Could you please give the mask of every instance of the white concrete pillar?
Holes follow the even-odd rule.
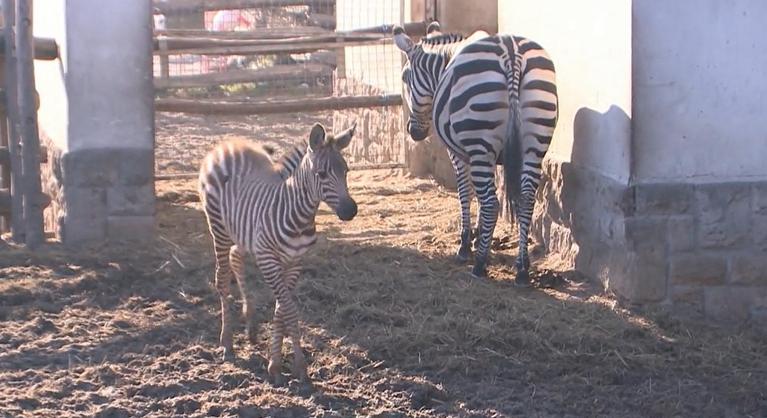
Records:
[[[46,227],[55,229],[65,244],[129,238],[146,238],[152,234],[154,223],[154,141],[152,63],[151,1],[99,0],[47,0],[35,6],[35,36],[55,38],[59,46],[60,60],[36,63],[37,88],[41,98],[39,117],[41,136],[50,153],[49,163],[43,170],[44,190],[53,196],[53,203],[46,213]]]

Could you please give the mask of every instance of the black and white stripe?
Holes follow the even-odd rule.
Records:
[[[507,202],[516,214],[519,230],[519,254],[516,265],[518,284],[527,284],[529,264],[527,242],[536,191],[541,181],[541,164],[552,138],[558,115],[558,103],[553,63],[543,48],[535,42],[519,36],[499,35],[490,36],[483,32],[478,32],[468,38],[440,33],[438,25],[433,23],[427,31],[427,37],[415,44],[398,26],[394,30],[395,43],[407,56],[408,61],[402,74],[407,89],[406,100],[410,108],[408,131],[416,142],[427,137],[433,125],[439,137],[447,147],[456,172],[461,206],[461,243],[457,257],[464,262],[471,254],[471,240],[470,209],[472,193],[476,193],[480,208],[477,226],[476,256],[472,274],[477,277],[485,277],[489,250],[500,206],[496,193],[495,172],[497,164],[503,164]]]
[[[252,254],[261,273],[275,295],[276,303],[271,336],[268,372],[277,381],[281,381],[280,372],[284,337],[288,336],[292,339],[294,356],[293,371],[298,378],[306,379],[306,364],[300,345],[300,334],[298,324],[298,312],[293,293],[301,268],[299,258],[316,242],[315,217],[320,201],[324,202],[333,209],[341,220],[350,220],[356,215],[357,205],[349,195],[346,178],[348,167],[340,151],[352,141],[354,126],[338,135],[327,135],[322,125],[316,124],[311,131],[308,146],[304,149],[296,148],[286,154],[275,164],[268,149],[246,141],[230,141],[217,146],[202,161],[199,178],[201,199],[213,239],[216,258],[215,285],[221,301],[222,324],[220,340],[226,357],[233,357],[232,330],[228,298],[233,275],[239,286],[244,299],[243,308],[251,341],[255,341],[253,301],[244,274],[243,256],[248,253]]]

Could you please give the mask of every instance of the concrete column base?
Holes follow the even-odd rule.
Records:
[[[43,166],[42,174],[43,188],[52,198],[51,206],[45,212],[46,229],[55,232],[58,239],[67,245],[103,241],[141,240],[150,238],[153,234],[155,209],[153,172],[154,156],[152,149],[129,149],[111,148],[107,150],[84,150],[64,153],[43,135],[43,140],[49,151],[48,159],[49,163]]]

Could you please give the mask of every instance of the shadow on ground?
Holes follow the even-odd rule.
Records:
[[[217,345],[219,304],[208,282],[213,272],[212,257],[202,215],[192,194],[182,193],[161,199],[158,239],[153,243],[73,252],[53,247],[35,254],[8,247],[0,256],[0,386],[0,409],[14,416],[83,415],[118,417],[153,414],[164,416],[338,417],[355,416],[397,417],[412,416],[572,416],[767,415],[763,350],[765,338],[742,331],[683,324],[661,312],[633,312],[622,308],[609,296],[567,274],[538,273],[558,277],[549,288],[517,289],[511,285],[513,255],[499,242],[492,281],[469,280],[466,267],[452,262],[453,236],[431,228],[413,229],[405,218],[428,215],[415,210],[398,213],[376,206],[373,190],[359,199],[369,203],[354,228],[340,224],[324,211],[319,220],[324,236],[303,263],[306,267],[298,288],[310,377],[316,382],[312,392],[293,382],[281,389],[267,384],[263,356],[266,352],[267,325],[273,305],[268,291],[252,269],[264,331],[257,346],[250,346],[240,331],[235,341],[236,362],[222,363]],[[438,198],[427,194],[413,202]]]

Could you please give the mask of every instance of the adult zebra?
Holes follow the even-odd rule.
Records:
[[[277,165],[272,160],[268,149],[246,141],[229,141],[214,148],[203,160],[200,170],[200,196],[214,243],[216,262],[215,286],[220,298],[221,308],[221,327],[220,344],[224,349],[224,358],[233,358],[232,328],[228,298],[233,275],[241,290],[249,340],[254,343],[256,336],[253,301],[244,273],[243,256],[247,253],[254,255],[257,266],[276,297],[269,356],[268,373],[276,383],[281,383],[282,346],[286,333],[292,340],[294,360],[292,373],[302,380],[307,379],[305,358],[300,346],[300,332],[298,324],[298,312],[293,293],[301,268],[299,259],[316,240],[314,219],[320,202],[324,201],[333,209],[341,220],[351,220],[357,214],[357,205],[349,195],[346,178],[348,167],[340,151],[351,142],[355,126],[335,136],[327,135],[322,125],[316,124],[311,131],[307,149],[303,152],[298,148],[286,154]]]
[[[438,23],[434,22],[427,28],[427,36],[415,44],[400,26],[393,29],[395,43],[408,57],[403,73],[403,81],[407,89],[406,100],[411,112],[406,128],[413,140],[420,141],[429,136],[432,122],[439,137],[446,146],[457,175],[461,212],[461,241],[457,256],[460,261],[467,261],[471,253],[470,202],[472,191],[476,192],[480,207],[477,229],[478,242],[472,276],[486,277],[489,249],[499,209],[495,183],[495,168],[497,163],[503,164],[507,205],[516,215],[519,228],[519,253],[516,263],[516,284],[529,286],[527,239],[537,189],[541,180],[541,162],[547,151],[556,125],[558,104],[553,63],[540,45],[523,37],[507,35],[490,36],[484,32],[477,32],[467,38],[453,34],[441,34]]]

